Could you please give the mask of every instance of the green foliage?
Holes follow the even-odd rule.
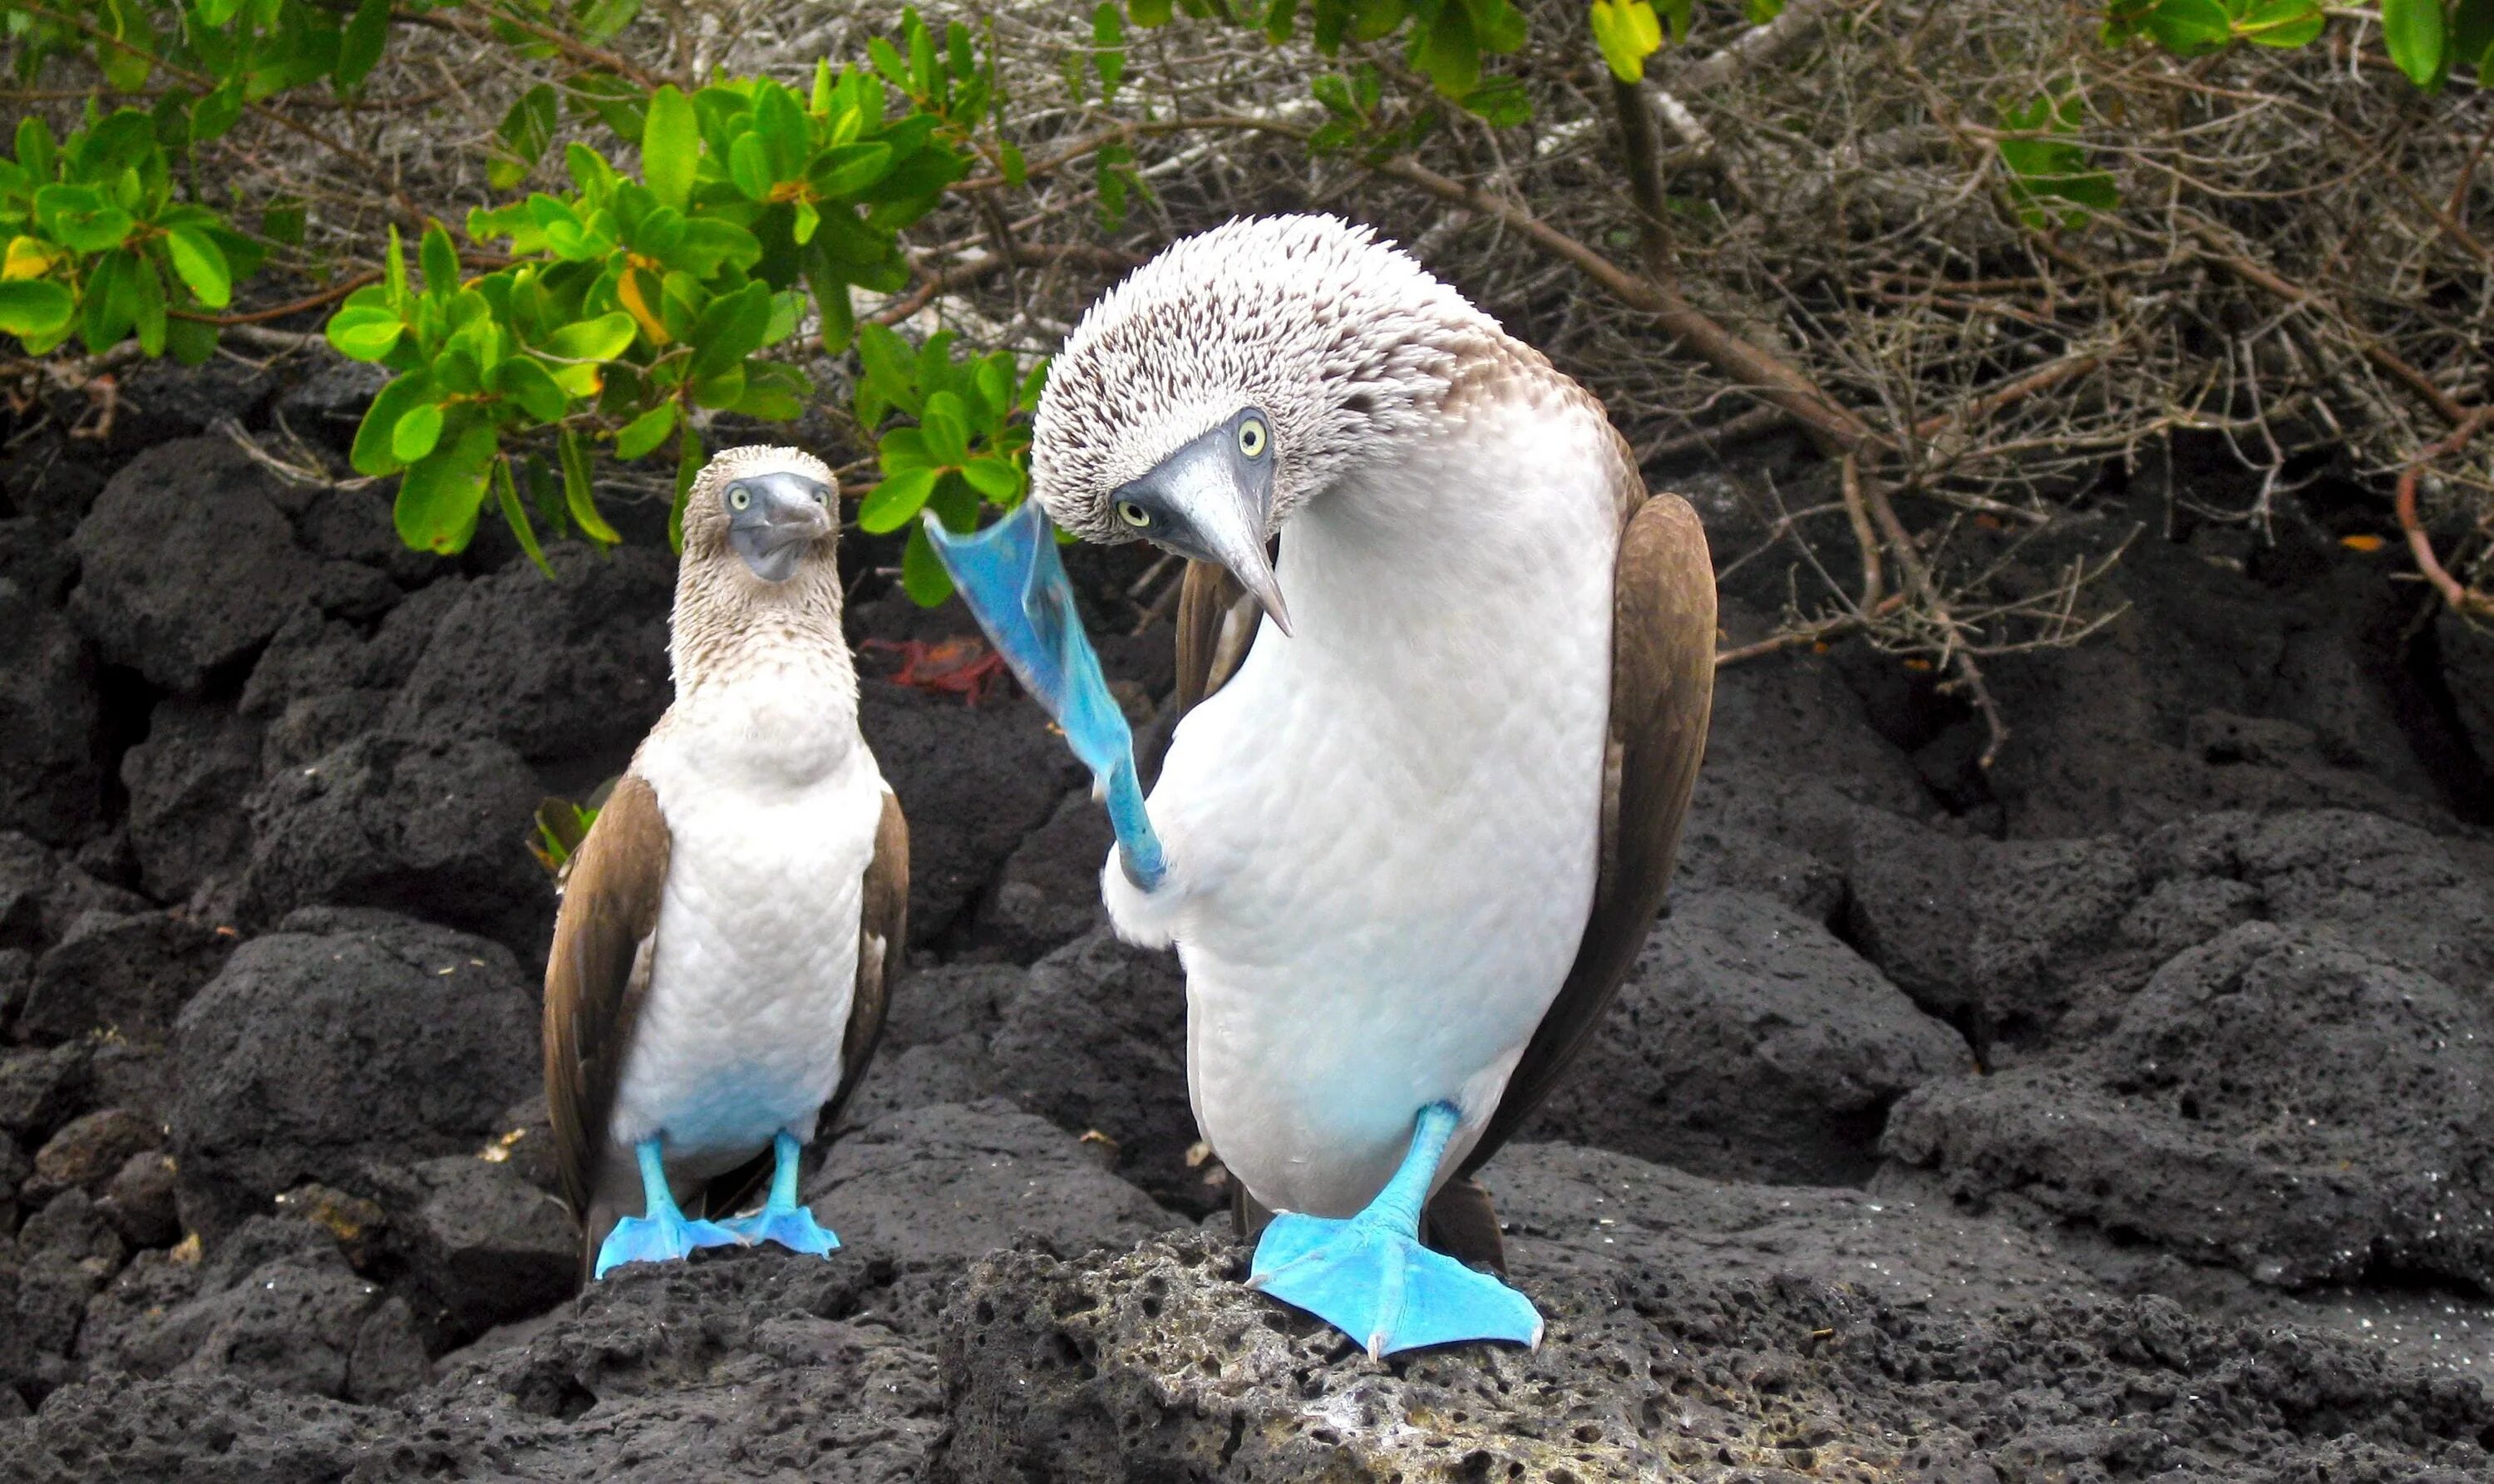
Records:
[[[2056,98],[2039,97],[2002,116],[2003,129],[2018,132],[2016,136],[2005,135],[1996,142],[2021,217],[2031,227],[2082,226],[2091,213],[2113,211],[2120,202],[2114,177],[2089,164],[2089,156],[2075,138],[2083,119],[2083,101],[2073,94]]]
[[[2206,55],[2242,44],[2293,50],[2320,38],[2329,15],[2322,0],[2111,0],[2101,32],[2107,44],[2144,40],[2181,58]],[[2382,43],[2392,62],[2420,89],[2438,91],[2454,66],[2474,67],[2481,82],[2494,86],[2494,0],[2379,0]]]
[[[1513,77],[1484,76],[1484,58],[1519,51],[1528,34],[1525,16],[1509,0],[1275,0],[1261,9],[1195,0],[1181,0],[1174,7],[1168,1],[1129,0],[1128,16],[1137,26],[1149,28],[1170,22],[1173,9],[1197,18],[1216,18],[1260,29],[1276,44],[1294,36],[1303,8],[1318,50],[1330,59],[1348,43],[1364,45],[1402,35],[1405,63],[1429,82],[1439,97],[1500,125],[1522,122],[1530,107]]]
[[[0,330],[16,337],[29,354],[45,354],[76,335],[91,353],[135,335],[143,351],[198,364],[213,350],[214,333],[204,317],[229,305],[235,281],[258,270],[263,250],[211,210],[175,198],[173,164],[165,140],[171,115],[123,108],[96,118],[59,142],[40,117],[24,116],[16,128],[14,158],[0,161],[0,233],[9,243],[0,269]]]
[[[903,583],[915,600],[929,605],[943,601],[952,589],[916,518],[931,508],[948,529],[963,533],[976,528],[982,503],[1011,509],[1027,494],[1028,419],[1046,380],[1045,360],[1021,374],[1008,350],[966,359],[956,356],[951,332],[938,332],[914,350],[900,337],[881,325],[864,326],[858,344],[861,368],[853,407],[860,426],[877,430],[876,452],[882,479],[865,495],[857,523],[869,533],[887,533],[908,526],[911,532],[903,563]],[[897,411],[906,420],[885,426]]]

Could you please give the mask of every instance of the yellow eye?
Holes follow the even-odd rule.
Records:
[[[729,503],[732,509],[741,512],[745,510],[751,505],[751,496],[749,491],[742,485],[731,486],[729,493]]]
[[[1261,418],[1250,418],[1240,423],[1237,434],[1237,444],[1240,454],[1249,459],[1260,458],[1265,450],[1267,439],[1266,428]]]
[[[1133,500],[1118,501],[1116,508],[1118,516],[1128,525],[1139,529],[1148,527],[1151,521],[1151,513]]]

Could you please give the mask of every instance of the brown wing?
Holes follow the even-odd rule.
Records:
[[[861,916],[858,965],[848,1026],[844,1035],[841,1083],[817,1124],[824,1133],[830,1131],[862,1079],[878,1045],[892,989],[900,976],[907,933],[906,918],[909,878],[909,843],[907,823],[896,796],[885,793],[875,850],[865,878]]]
[[[1710,722],[1716,631],[1716,587],[1704,530],[1693,509],[1676,495],[1662,494],[1630,505],[1616,570],[1612,696],[1598,869],[1595,901],[1575,964],[1510,1077],[1504,1098],[1460,1171],[1467,1176],[1478,1169],[1536,1108],[1592,1033],[1638,954],[1662,902]]]
[[[649,783],[629,773],[619,781],[570,863],[548,964],[542,1007],[545,1083],[564,1196],[587,1225],[606,1153],[607,1132],[622,1067],[645,984],[641,952],[654,931],[671,852],[671,834]]]
[[[1251,595],[1226,569],[1215,562],[1189,560],[1183,574],[1176,617],[1176,703],[1179,717],[1219,688],[1238,668],[1258,633],[1260,612]]]

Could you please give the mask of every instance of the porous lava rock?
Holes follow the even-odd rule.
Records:
[[[480,1149],[505,1108],[533,1091],[539,1078],[536,994],[506,949],[473,936],[380,912],[318,909],[298,913],[275,932],[248,941],[181,1014],[176,1044],[180,1089],[171,1123],[186,1223],[213,1238],[306,1178],[351,1189],[360,1161],[400,1161]]]
[[[71,843],[88,832],[103,816],[102,769],[98,766],[103,712],[95,658],[87,643],[65,618],[31,601],[12,580],[0,579],[0,632],[10,636],[8,663],[0,666],[0,830],[23,831],[54,845]]]
[[[1866,961],[1821,926],[1774,899],[1739,892],[1707,892],[1676,896],[1575,1066],[1529,1127],[1529,1136],[1596,1145],[1718,1176],[1810,1184],[1859,1182],[1877,1167],[1877,1135],[1889,1104],[1924,1082],[1971,1071],[1969,1050],[1955,1031],[1927,1015]]]
[[[1122,1173],[1171,1206],[1201,1212],[1227,1201],[1227,1191],[1205,1183],[1207,1170],[1190,1162],[1189,1151],[1199,1138],[1186,1080],[1186,991],[1174,954],[1127,945],[1103,925],[1034,964],[1019,987],[1004,996],[989,1051],[994,1084],[1022,1105],[1073,1134],[1105,1136]]]
[[[56,945],[38,959],[34,980],[16,1022],[19,1035],[46,1044],[105,1032],[133,1045],[153,1045],[163,1043],[185,1002],[220,969],[233,946],[232,938],[185,916],[162,911],[120,913],[97,910],[81,914]]]
[[[254,921],[273,921],[294,908],[327,904],[386,908],[478,931],[522,951],[536,952],[552,921],[555,899],[543,873],[524,850],[526,824],[543,795],[535,773],[509,746],[490,739],[434,735],[415,739],[370,732],[304,766],[281,771],[253,798],[254,848],[245,880]]]
[[[2479,992],[2458,989],[2326,928],[2250,922],[2176,955],[2120,1008],[2104,1035],[1989,1077],[1933,1082],[1901,1101],[1890,1119],[1887,1149],[1904,1165],[1934,1171],[1951,1195],[1973,1203],[2016,1203],[2131,1241],[2157,1242],[2195,1260],[2232,1264],[2260,1281],[2295,1287],[2384,1271],[2418,1275],[2478,1289],[2494,1286],[2494,1013]]]
[[[1208,1233],[1157,1238],[1103,1263],[1019,1251],[983,1259],[948,1312],[942,1356],[952,1426],[932,1476],[940,1480],[1401,1480],[1831,1477],[2240,1477],[2240,1460],[2256,1456],[2278,1473],[2459,1478],[2485,1468],[2494,1405],[2473,1378],[2427,1377],[2351,1342],[2285,1329],[2232,1331],[2201,1322],[2164,1299],[2105,1300],[2059,1282],[2014,1233],[1986,1223],[1953,1242],[1920,1212],[1883,1220],[1853,1197],[1824,1197],[1820,1240],[1775,1242],[1645,1226],[1649,1205],[1685,1193],[1673,1180],[1641,1192],[1636,1161],[1586,1154],[1566,1183],[1613,1212],[1564,1237],[1513,1241],[1514,1276],[1549,1322],[1541,1349],[1457,1346],[1374,1364],[1331,1329],[1245,1289],[1246,1249]],[[1879,1272],[1894,1257],[1911,1272],[1902,1282]]]
[[[1007,693],[970,707],[960,697],[927,693],[869,677],[861,681],[860,726],[911,826],[910,935],[913,944],[929,944],[943,936],[1035,828],[1048,819],[1080,772],[1035,704]]]
[[[72,538],[81,568],[70,610],[109,663],[137,671],[155,686],[192,693],[252,656],[328,578],[327,565],[299,547],[281,505],[274,478],[223,439],[182,439],[150,447],[114,473]]]
[[[382,724],[401,733],[491,739],[533,762],[595,758],[617,772],[670,701],[668,624],[675,584],[675,562],[665,552],[627,547],[606,552],[565,541],[546,549],[554,578],[524,562],[464,586],[454,603],[435,621],[417,660],[383,713]]]
[[[148,736],[124,754],[119,773],[128,795],[128,825],[141,886],[158,900],[180,903],[204,885],[238,874],[250,855],[251,830],[245,801],[261,780],[262,728],[256,719],[236,714],[229,705],[172,697],[159,704],[150,714]]]

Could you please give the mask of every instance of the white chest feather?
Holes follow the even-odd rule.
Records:
[[[1113,866],[1103,874],[1114,921],[1130,937],[1176,943],[1188,974],[1191,1088],[1200,1124],[1229,1168],[1266,1205],[1336,1216],[1357,1210],[1394,1169],[1421,1105],[1450,1099],[1465,1112],[1446,1167],[1469,1149],[1573,961],[1589,912],[1597,869],[1617,538],[1605,433],[1597,423],[1486,414],[1422,456],[1322,496],[1295,516],[1284,536],[1278,572],[1298,634],[1263,629],[1240,672],[1180,725],[1148,806],[1171,860],[1171,881],[1145,898]]]
[[[649,986],[625,1063],[610,1131],[619,1148],[664,1131],[670,1166],[697,1175],[721,1172],[765,1147],[781,1127],[809,1138],[819,1106],[836,1091],[855,981],[864,875],[872,858],[885,787],[873,759],[857,733],[854,706],[797,664],[705,687],[679,700],[633,764],[653,787],[671,833],[669,870],[649,960]]]

